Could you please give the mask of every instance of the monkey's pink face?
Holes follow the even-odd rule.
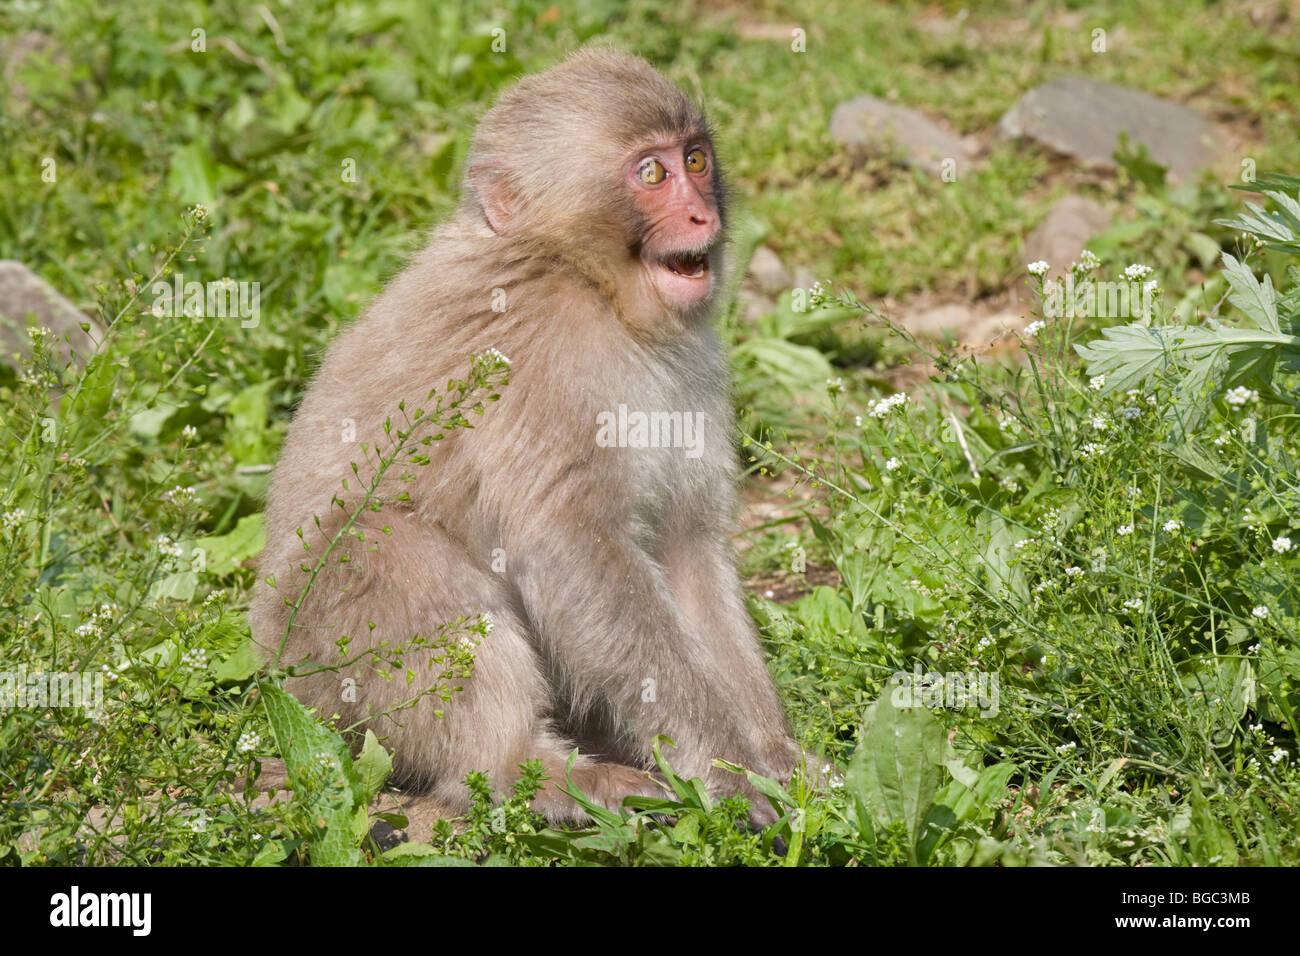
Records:
[[[625,174],[636,202],[647,222],[646,234],[642,237],[641,258],[651,281],[665,303],[685,310],[709,296],[712,274],[710,256],[721,229],[721,219],[716,201],[712,151],[707,141],[689,139],[638,151]]]

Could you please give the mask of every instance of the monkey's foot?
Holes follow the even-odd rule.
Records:
[[[594,802],[610,810],[617,811],[627,796],[664,797],[667,789],[648,772],[621,764],[593,762],[574,766],[570,774],[571,782]],[[572,799],[557,788],[564,785],[564,775],[561,771],[548,780],[544,789],[534,798],[533,808],[544,815],[553,824],[590,822],[590,816]]]

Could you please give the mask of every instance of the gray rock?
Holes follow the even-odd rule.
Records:
[[[1052,266],[1050,276],[1063,276],[1072,262],[1076,261],[1091,239],[1110,225],[1112,217],[1106,209],[1092,200],[1075,195],[1068,195],[1059,200],[1026,239],[1022,257],[1025,264],[1040,260],[1048,262]]]
[[[21,263],[13,260],[0,260],[0,361],[10,362],[15,352],[25,356],[30,354],[29,325],[43,326],[54,332],[59,342],[58,353],[63,361],[67,361],[70,350],[82,364],[103,335],[99,326],[43,280]],[[90,325],[90,335],[81,328],[82,322]]]
[[[923,307],[912,312],[905,304],[896,318],[897,323],[917,337],[937,340],[949,335],[963,346],[971,348],[988,347],[1025,324],[1023,314],[1012,310],[992,310],[966,303],[946,303]]]
[[[857,153],[893,156],[901,152],[904,163],[937,175],[941,172],[943,160],[951,158],[958,162],[958,169],[973,156],[969,145],[958,135],[934,122],[919,112],[865,94],[840,104],[833,111],[830,127],[831,136],[838,143]]]
[[[743,321],[750,323],[755,323],[763,316],[773,311],[776,307],[776,302],[769,296],[743,284],[737,292],[737,301],[739,308],[739,314]]]
[[[1127,133],[1131,146],[1145,145],[1150,157],[1181,178],[1212,163],[1217,148],[1213,127],[1197,113],[1181,105],[1134,89],[1097,82],[1080,76],[1059,77],[1024,94],[998,121],[998,134],[1006,138],[1030,138],[1055,151],[1092,166],[1112,169],[1121,131]]]
[[[755,250],[748,266],[747,274],[762,292],[773,294],[778,294],[789,289],[793,280],[791,275],[778,257],[769,247],[759,245]]]

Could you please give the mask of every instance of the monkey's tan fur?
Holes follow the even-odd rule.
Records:
[[[348,498],[362,487],[349,463],[362,463],[361,441],[385,449],[382,423],[425,402],[429,389],[466,376],[470,356],[495,347],[511,360],[509,383],[471,431],[450,432],[407,486],[410,501],[363,514],[365,545],[347,538],[349,563],[324,569],[294,621],[283,662],[336,660],[339,636],[350,635],[353,649],[430,634],[453,619],[486,611],[496,625],[476,649],[474,672],[446,705],[434,699],[370,724],[395,753],[396,780],[460,809],[468,804],[463,779],[470,769],[484,770],[501,789],[517,778],[519,762],[539,757],[555,783],[573,746],[582,746],[574,782],[611,807],[629,793],[661,793],[645,774],[654,735],[667,733],[678,745],[666,754],[681,776],[701,776],[719,793],[747,791],[740,777],[711,767],[716,756],[786,779],[801,755],[787,727],[737,581],[727,531],[736,510],[736,464],[724,356],[710,326],[721,279],[716,248],[710,298],[699,309],[673,309],[660,302],[634,251],[649,224],[623,199],[613,173],[647,135],[708,136],[701,118],[680,92],[642,60],[609,51],[587,51],[518,84],[486,115],[475,134],[461,207],[358,321],[334,342],[295,417],[269,492],[263,572],[277,579],[258,593],[251,614],[255,637],[268,649],[277,646],[305,577],[299,527],[318,556],[343,517],[332,497]],[[596,416],[620,407],[703,415],[703,454],[692,459],[680,448],[599,447]],[[296,679],[289,687],[305,702],[350,724],[410,696],[412,688],[361,669]],[[581,816],[574,803],[548,787],[536,804],[556,821]],[[349,674],[360,682],[355,703],[344,701],[340,681]],[[504,290],[505,310],[493,311],[493,290]],[[347,420],[355,422],[356,442],[341,440]],[[406,660],[425,677],[422,653]],[[493,571],[493,554],[504,555],[505,570]]]

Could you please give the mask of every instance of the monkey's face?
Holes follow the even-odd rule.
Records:
[[[709,297],[713,280],[715,252],[722,226],[712,148],[707,138],[696,134],[657,141],[635,151],[625,170],[625,182],[641,218],[640,261],[663,304],[684,312]]]

